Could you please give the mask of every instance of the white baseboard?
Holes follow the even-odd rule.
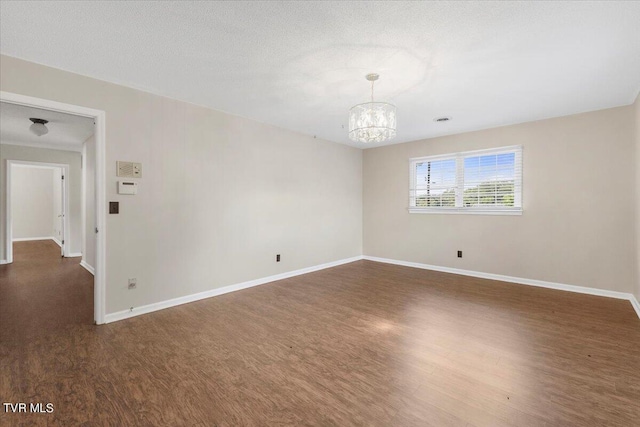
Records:
[[[249,281],[227,286],[224,287],[163,301],[108,314],[105,317],[105,323],[109,323],[164,309],[208,298],[252,287],[300,275],[349,263],[363,259],[362,255],[349,258],[305,268]]]
[[[81,260],[80,265],[93,275],[95,276],[95,272],[94,268],[83,260]]]
[[[40,237],[20,238],[16,238],[12,239],[12,242],[33,241],[51,240],[55,242],[59,247],[62,247],[62,243],[56,237],[52,236],[49,236],[45,237]]]
[[[43,237],[27,238],[20,238],[12,239],[13,242],[26,241],[31,241],[50,240],[54,241],[59,247],[62,247],[62,243],[55,237],[51,236],[47,237]],[[69,258],[74,257],[81,257],[83,253],[77,252],[79,253],[70,253],[64,256]]]
[[[13,242],[32,241],[49,240],[54,240],[54,237],[50,236],[45,236],[47,237],[38,237],[18,238],[13,238],[12,241]]]
[[[634,295],[631,295],[631,297],[630,301],[639,318],[640,318],[640,304],[639,302]]]
[[[578,286],[538,280],[521,278],[503,275],[446,267],[367,256],[357,256],[350,258],[336,261],[240,283],[185,296],[108,314],[105,317],[105,323],[109,323],[196,301],[288,278],[357,261],[363,259],[372,261],[444,272],[520,284],[593,295],[629,300],[640,319],[640,305],[633,294]],[[82,260],[81,265],[93,274],[93,269]]]
[[[429,270],[437,271],[481,278],[533,286],[586,294],[628,300],[640,318],[640,305],[633,294],[594,288],[584,287],[559,283],[496,274],[473,271],[455,268],[438,266],[426,264],[376,257],[366,256],[361,257],[366,260]]]

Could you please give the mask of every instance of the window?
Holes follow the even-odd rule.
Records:
[[[465,213],[518,215],[522,213],[522,146],[514,146],[487,150],[465,152],[410,159],[410,203],[409,212],[414,213]]]

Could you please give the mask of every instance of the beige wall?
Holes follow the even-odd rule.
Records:
[[[637,255],[635,251],[634,222],[635,201],[634,186],[636,164],[633,135],[634,118],[631,106],[589,113],[365,150],[363,161],[364,255],[491,273],[632,293],[636,274]],[[523,216],[408,214],[408,158],[512,145],[523,145]],[[456,258],[456,250],[463,250],[463,259]]]
[[[46,238],[53,237],[54,233],[52,219],[54,215],[53,169],[26,167],[12,167],[11,181],[12,201],[11,207],[13,239],[34,238]]]
[[[636,181],[636,254],[637,276],[635,294],[637,299],[640,301],[640,95],[639,93],[634,104],[635,126],[635,143],[636,155],[635,159]]]
[[[16,160],[65,164],[69,164],[69,207],[70,239],[68,249],[70,254],[79,254],[82,249],[81,206],[81,154],[76,152],[12,145],[0,144],[0,212],[3,219],[0,223],[0,259],[5,259],[5,243],[7,234],[5,229],[4,212],[6,212],[6,188],[5,184],[6,170],[6,160]]]
[[[0,57],[0,86],[2,90],[106,111],[107,201],[120,201],[120,215],[107,215],[107,313],[114,312],[262,277],[359,255],[362,251],[362,155],[360,150],[310,137],[228,114],[8,57]],[[143,172],[137,196],[116,195],[115,164],[117,160],[143,162]],[[127,278],[138,278],[137,290],[127,290]],[[275,264],[275,256],[282,253],[282,262]]]
[[[12,58],[0,56],[0,89],[107,111],[107,199],[121,202],[119,215],[107,215],[107,313],[361,254],[625,292],[639,291],[637,246],[640,242],[640,221],[634,217],[640,210],[640,177],[635,178],[640,153],[636,124],[639,107],[626,107],[360,151],[231,115]],[[511,145],[524,145],[524,214],[520,216],[488,216],[408,214],[408,158],[412,157]],[[137,197],[116,195],[115,160],[142,161],[143,172]],[[138,278],[138,290],[126,290],[127,278]],[[275,253],[282,253],[282,263],[274,263]],[[464,258],[456,259],[456,250],[464,250]],[[637,236],[628,231],[638,228]]]

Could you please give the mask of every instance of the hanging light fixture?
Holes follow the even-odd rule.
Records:
[[[48,129],[45,125],[49,122],[48,121],[43,119],[33,118],[28,119],[34,123],[29,128],[31,132],[38,136],[41,136],[47,134],[49,130]]]
[[[379,75],[374,73],[366,75],[366,79],[371,82],[371,102],[364,103],[353,106],[349,111],[349,136],[351,140],[365,143],[382,142],[394,138],[396,134],[396,107],[392,104],[381,102],[374,102],[373,91],[374,82],[379,79]]]

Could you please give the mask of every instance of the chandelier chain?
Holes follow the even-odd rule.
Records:
[[[371,101],[373,104],[374,100],[374,80],[372,80],[371,83]]]

